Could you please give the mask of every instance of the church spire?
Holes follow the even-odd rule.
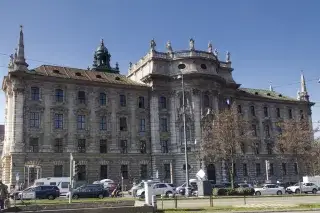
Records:
[[[14,64],[14,71],[28,71],[28,64],[26,63],[24,51],[24,41],[23,28],[21,24],[20,29],[20,33],[18,46],[17,51],[15,55]]]
[[[309,96],[307,90],[305,79],[303,72],[301,72],[300,83],[300,91],[299,96],[301,101],[309,101]]]

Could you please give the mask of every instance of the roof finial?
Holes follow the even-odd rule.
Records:
[[[101,42],[101,46],[104,46],[104,39],[102,37]]]
[[[208,46],[208,52],[211,53],[212,53],[213,47],[211,41],[209,41]]]
[[[309,96],[307,90],[305,79],[303,72],[304,71],[301,71],[300,84],[300,100],[305,101],[309,101]]]
[[[24,26],[20,25],[20,36],[19,38],[18,49],[16,50],[14,64],[15,62],[15,66],[14,70],[17,71],[17,70],[22,71],[27,71],[28,64],[26,63],[24,51],[24,40],[23,27]]]
[[[117,66],[115,67],[117,71],[118,69],[119,71],[119,63],[117,61],[115,65]]]
[[[226,61],[227,63],[231,62],[231,54],[228,50],[226,53]]]
[[[154,37],[150,42],[150,49],[151,51],[155,51],[156,45],[156,41],[155,43]]]
[[[189,43],[189,47],[190,51],[194,51],[195,49],[195,42],[193,38],[190,38]]]

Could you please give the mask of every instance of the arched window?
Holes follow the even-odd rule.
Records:
[[[208,95],[206,93],[203,97],[203,103],[204,107],[210,107],[210,100]]]

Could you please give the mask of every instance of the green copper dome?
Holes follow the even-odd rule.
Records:
[[[94,54],[93,69],[93,70],[97,71],[101,71],[115,73],[119,73],[119,69],[117,68],[113,68],[110,66],[110,62],[111,56],[109,53],[107,48],[105,47],[103,39],[102,39],[100,44],[96,50]]]

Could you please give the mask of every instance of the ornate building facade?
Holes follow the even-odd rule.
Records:
[[[296,178],[296,167],[291,161],[278,162],[270,145],[270,139],[276,130],[275,123],[282,119],[305,117],[311,121],[311,106],[303,75],[298,100],[287,97],[270,89],[266,90],[241,88],[232,77],[233,70],[229,52],[223,62],[210,43],[207,51],[196,50],[194,40],[190,39],[189,50],[174,51],[169,41],[167,45],[167,52],[156,52],[156,42],[152,40],[147,54],[135,64],[130,63],[127,76],[121,75],[117,63],[114,68],[110,64],[110,54],[102,41],[95,52],[93,66],[87,69],[79,69],[60,66],[43,65],[29,70],[24,54],[23,32],[21,28],[17,52],[11,56],[8,75],[4,78],[2,88],[6,95],[5,132],[2,159],[2,180],[7,184],[14,184],[18,175],[20,182],[32,183],[38,177],[69,176],[69,153],[72,152],[79,165],[78,179],[90,182],[100,179],[109,178],[120,181],[122,176],[125,184],[130,184],[134,180],[148,179],[157,176],[162,180],[179,184],[184,182],[185,176],[183,121],[183,112],[186,116],[186,133],[190,178],[194,178],[201,167],[207,171],[208,179],[218,182],[226,181],[225,172],[221,164],[207,165],[199,159],[199,148],[202,140],[201,131],[202,120],[209,114],[225,107],[228,102],[235,102],[240,112],[248,119],[252,120],[252,126],[257,137],[257,147],[253,149],[247,146],[245,159],[240,159],[236,164],[237,180],[258,181],[265,180],[264,160],[270,160],[270,179],[288,181]],[[183,110],[182,90],[185,95],[185,110]],[[183,81],[177,77],[183,75]]]

